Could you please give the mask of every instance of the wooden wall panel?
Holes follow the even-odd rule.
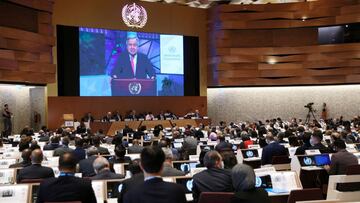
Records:
[[[360,43],[318,45],[318,27],[360,22],[360,0],[318,0],[318,1],[293,3],[256,5],[220,5],[210,9],[208,13],[209,47],[209,60],[208,74],[209,81],[208,86],[235,86],[302,85],[360,83]]]
[[[152,113],[157,114],[162,110],[169,110],[178,115],[184,115],[189,112],[198,109],[203,116],[207,114],[207,97],[143,97],[140,99],[137,97],[48,97],[48,127],[52,129],[57,128],[63,123],[62,115],[66,113],[73,113],[75,118],[79,119],[85,115],[85,113],[91,111],[95,118],[99,119],[106,115],[106,112],[118,110],[123,115],[130,110],[134,109],[139,113],[151,111]]]
[[[52,60],[52,49],[55,44],[55,37],[53,36],[52,15],[53,0],[6,0],[0,2],[0,82],[16,82],[23,83],[46,84],[55,82],[56,72],[56,68]]]

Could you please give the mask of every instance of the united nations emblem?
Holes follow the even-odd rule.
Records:
[[[122,17],[124,22],[128,27],[135,28],[140,28],[144,27],[147,22],[147,13],[144,7],[138,5],[134,3],[132,4],[128,4],[123,7],[122,12]]]
[[[131,82],[130,84],[129,82],[128,89],[129,87],[129,92],[134,95],[136,95],[140,93],[141,91],[141,84],[137,82]]]

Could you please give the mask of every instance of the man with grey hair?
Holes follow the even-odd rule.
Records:
[[[73,149],[69,148],[69,142],[70,142],[69,138],[66,136],[62,138],[62,145],[54,150],[53,156],[60,156],[65,153],[68,152],[73,152]]]
[[[48,167],[41,166],[41,164],[43,160],[43,154],[41,150],[40,149],[36,149],[32,151],[31,156],[31,161],[32,165],[24,168],[20,170],[17,176],[17,183],[20,183],[22,180],[27,179],[44,179],[52,177],[54,177],[54,173],[52,169]]]
[[[213,150],[215,151],[210,151],[205,154],[204,159],[204,165],[207,169],[194,175],[193,178],[193,188],[192,190],[194,202],[197,202],[199,197],[202,192],[232,192],[233,190],[232,183],[231,174],[229,170],[224,170],[223,167],[224,167],[221,155],[217,151]]]
[[[107,159],[101,156],[99,156],[94,160],[93,165],[95,172],[97,174],[90,179],[96,180],[111,179],[121,179],[126,177],[123,175],[114,173],[110,171],[110,165]]]
[[[131,78],[144,79],[148,78],[155,79],[155,71],[153,68],[152,64],[146,55],[142,53],[138,52],[139,40],[136,32],[128,32],[127,34],[126,47],[126,51],[120,54],[116,62],[115,63],[114,67],[110,72],[110,76],[115,79],[118,78],[127,79]]]
[[[185,174],[185,172],[179,170],[172,167],[173,155],[171,149],[167,148],[162,148],[163,151],[165,155],[165,160],[163,164],[163,170],[161,175],[162,177],[179,176],[184,176]]]
[[[83,174],[81,175],[84,177],[91,177],[96,175],[96,174],[93,167],[93,163],[97,157],[98,155],[98,150],[96,147],[92,146],[86,150],[87,156],[87,158],[80,161],[79,164],[79,172]]]
[[[236,202],[254,202],[269,203],[271,202],[267,192],[262,188],[257,188],[255,187],[256,183],[256,179],[254,170],[249,166],[245,164],[238,164],[232,168],[232,177],[233,185],[235,192],[234,198],[233,201]]]

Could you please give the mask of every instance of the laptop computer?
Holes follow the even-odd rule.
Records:
[[[320,155],[316,155],[314,156],[315,160],[315,162],[316,166],[320,166],[329,165],[331,164],[330,156],[327,154],[322,154]]]
[[[244,159],[247,158],[252,158],[259,157],[258,150],[256,149],[249,149],[247,150],[242,150],[242,154]]]
[[[272,184],[271,177],[270,175],[265,175],[263,176],[256,176],[256,180],[255,187],[260,188],[272,188]]]
[[[299,161],[301,166],[316,166],[315,157],[313,156],[298,156]]]

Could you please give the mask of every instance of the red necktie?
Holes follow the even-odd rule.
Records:
[[[131,62],[132,70],[135,77],[135,67],[134,60],[134,56],[131,56]]]

